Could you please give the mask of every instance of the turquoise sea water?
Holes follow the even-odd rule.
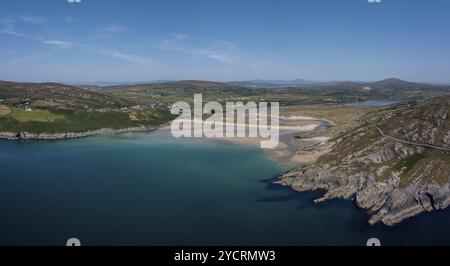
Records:
[[[152,133],[94,137],[76,140],[52,142],[32,141],[15,142],[9,141],[0,141],[0,245],[64,245],[67,239],[74,237],[79,238],[84,245],[323,245],[364,245],[367,238],[378,237],[385,244],[450,244],[450,232],[448,225],[450,215],[448,211],[424,215],[410,220],[399,226],[390,228],[379,225],[372,227],[367,225],[368,216],[365,212],[356,208],[352,201],[338,200],[316,205],[311,202],[322,192],[299,193],[271,184],[273,179],[288,169],[268,159],[262,150],[223,142],[199,140],[175,140],[163,131]]]

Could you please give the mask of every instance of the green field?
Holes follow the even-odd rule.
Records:
[[[41,122],[45,123],[52,122],[59,120],[63,120],[64,118],[63,116],[51,113],[47,110],[36,110],[30,111],[28,112],[21,108],[13,108],[11,113],[11,117],[21,123],[34,122]]]
[[[90,130],[95,130],[103,128],[119,129],[140,126],[158,126],[172,119],[172,117],[169,112],[160,110],[147,111],[138,115],[139,120],[132,120],[127,113],[117,112],[108,112],[104,113],[83,111],[79,110],[42,110],[30,112],[26,112],[15,108],[12,113],[5,117],[0,117],[0,131],[5,132],[19,132],[44,133],[84,132]]]

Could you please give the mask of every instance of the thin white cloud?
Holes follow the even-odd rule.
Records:
[[[92,33],[90,37],[84,40],[88,42],[107,38],[113,38],[118,36],[122,33],[129,31],[129,28],[125,26],[119,25],[109,25],[109,26],[98,28],[92,31]]]
[[[172,50],[183,51],[187,51],[189,50],[186,46],[186,39],[188,39],[190,35],[184,34],[172,34],[171,38],[163,40],[160,42],[156,44],[157,48],[164,50]]]
[[[124,26],[118,25],[112,25],[105,27],[96,29],[95,32],[99,32],[114,33],[120,33],[128,31],[128,28]]]
[[[82,22],[86,23],[87,21],[86,19],[82,18],[72,17],[74,16],[69,16],[62,19],[62,20],[67,23],[75,23]]]
[[[29,40],[34,42],[38,42],[54,46],[61,48],[70,48],[76,46],[75,44],[67,41],[51,39],[44,39],[40,37],[35,37],[16,31],[16,25],[20,23],[25,23],[32,24],[36,25],[46,23],[49,21],[43,18],[28,16],[20,16],[12,18],[0,19],[0,34],[5,34],[14,36],[23,37]]]
[[[227,54],[208,54],[207,57],[211,59],[216,60],[225,64],[233,64],[235,61],[235,59],[231,56]]]
[[[60,48],[70,48],[75,46],[75,44],[67,41],[57,40],[44,40],[43,43],[50,45],[56,46]]]
[[[233,64],[238,62],[239,61],[236,55],[234,55],[234,51],[236,47],[237,46],[233,43],[220,40],[214,40],[210,45],[210,47],[206,49],[198,51],[201,55],[202,54],[208,58],[211,59],[218,61],[224,64]]]
[[[26,35],[15,31],[14,27],[11,26],[11,25],[7,25],[1,28],[0,29],[0,34],[4,34],[16,36],[23,37],[27,37]]]
[[[16,30],[16,26],[19,24],[24,24],[41,25],[45,24],[49,21],[48,20],[44,18],[33,16],[9,16],[11,17],[6,17],[0,18],[0,34],[4,34],[16,36],[21,37],[29,37],[28,35],[20,32]]]
[[[155,64],[159,63],[158,61],[151,59],[130,54],[123,53],[119,51],[112,49],[104,49],[100,51],[106,55],[110,56],[114,58],[121,59],[130,62],[144,65]]]
[[[17,18],[22,22],[30,24],[38,25],[42,25],[48,23],[48,20],[44,18],[40,17],[32,16],[21,16]]]
[[[235,53],[236,44],[229,42],[218,40],[211,42],[204,46],[193,46],[189,44],[189,40],[190,36],[186,34],[173,34],[170,38],[154,43],[153,48],[162,50],[182,52],[196,56],[200,56],[209,59],[213,60],[218,61],[224,64],[233,64],[239,61]]]
[[[16,36],[21,37],[27,37],[27,35],[17,32],[14,25],[15,21],[11,19],[4,19],[0,20],[0,34],[4,34]]]
[[[235,49],[237,45],[234,43],[226,41],[220,40],[214,40],[213,44],[213,48],[214,47],[222,49],[226,49],[228,50]]]

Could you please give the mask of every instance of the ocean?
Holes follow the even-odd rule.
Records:
[[[381,225],[369,226],[367,222],[369,217],[366,211],[357,208],[352,200],[337,200],[315,205],[313,199],[321,196],[321,191],[300,193],[272,184],[273,180],[289,168],[270,160],[265,152],[259,148],[218,141],[195,139],[174,139],[165,130],[150,133],[134,133],[54,142],[36,141],[0,141],[0,245],[64,245],[69,238],[78,238],[83,245],[364,245],[369,238],[379,238],[383,245],[429,245],[450,244],[450,211],[445,211],[421,215],[392,228]]]

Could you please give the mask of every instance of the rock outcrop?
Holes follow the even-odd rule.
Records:
[[[422,213],[445,209],[450,205],[450,152],[414,145],[408,145],[380,135],[370,122],[364,122],[362,125],[334,140],[331,152],[323,156],[314,164],[293,169],[281,177],[276,183],[290,187],[297,191],[326,190],[325,195],[314,202],[318,202],[338,198],[353,198],[359,207],[368,210],[371,215],[370,224],[382,223],[391,226],[399,223],[408,218]],[[376,122],[380,127],[385,129],[386,133],[407,141],[448,147],[450,122],[448,114],[450,110],[450,96],[401,110],[396,110]]]

